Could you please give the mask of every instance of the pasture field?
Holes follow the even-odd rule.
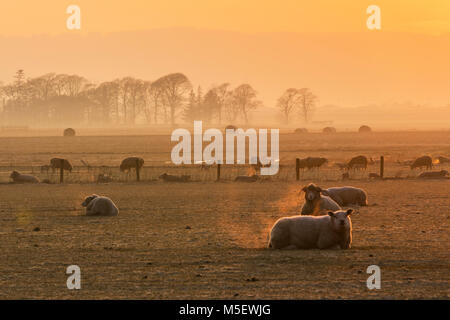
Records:
[[[280,135],[281,164],[292,163],[296,157],[323,156],[331,160],[327,167],[316,172],[303,172],[300,181],[296,182],[293,168],[284,176],[249,184],[232,182],[233,176],[245,168],[230,172],[221,183],[202,176],[200,168],[163,168],[169,170],[190,170],[198,182],[182,183],[164,183],[155,179],[170,158],[170,136],[160,136],[42,137],[0,138],[0,299],[51,298],[96,299],[420,299],[450,299],[450,179],[436,180],[419,180],[411,178],[417,174],[395,162],[427,154],[434,156],[450,154],[450,132],[400,132],[363,135],[345,133],[334,135]],[[302,185],[313,181],[323,187],[351,185],[365,189],[369,196],[369,206],[358,208],[353,216],[353,244],[350,250],[296,250],[282,251],[266,249],[268,230],[279,217],[298,214],[303,202]],[[77,166],[65,184],[14,185],[8,182],[8,174],[12,168],[21,168],[24,173],[37,172],[37,167],[55,156],[68,158]],[[121,159],[131,154],[144,157],[149,170],[141,183],[133,182],[117,171],[117,181],[104,184],[92,183],[92,173],[81,167],[79,160],[84,159],[94,166],[118,166]],[[403,180],[369,181],[366,177],[368,172],[377,170],[375,165],[364,173],[355,173],[351,182],[339,181],[340,172],[332,164],[360,154],[376,158],[383,154],[387,159],[387,175],[394,175],[401,169]],[[107,195],[115,201],[121,211],[117,217],[86,217],[80,204],[85,196],[93,193]],[[65,269],[70,265],[77,265],[81,267],[82,290],[67,290]],[[367,290],[367,266],[376,264],[381,267],[381,290]],[[152,168],[153,162],[161,167]]]

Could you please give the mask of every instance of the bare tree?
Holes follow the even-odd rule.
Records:
[[[159,83],[164,96],[164,101],[169,110],[170,114],[170,121],[171,125],[174,125],[177,114],[177,110],[181,108],[187,97],[192,88],[192,86],[188,78],[184,74],[180,73],[175,73],[164,76],[155,82]]]
[[[285,119],[285,124],[289,123],[289,118],[292,112],[296,109],[300,108],[300,102],[301,94],[299,89],[292,88],[288,88],[278,100],[277,102],[277,106],[281,111]]]
[[[307,88],[301,88],[303,89],[299,89],[299,93],[300,97],[299,100],[300,108],[300,112],[305,122],[309,122],[310,119],[315,109],[318,98]]]
[[[256,99],[257,92],[248,84],[243,84],[234,89],[233,94],[233,102],[237,109],[243,117],[246,124],[248,123],[248,115],[250,111],[255,109],[261,105],[261,102]]]

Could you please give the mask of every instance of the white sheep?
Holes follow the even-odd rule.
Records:
[[[117,207],[110,198],[93,194],[93,195],[86,197],[81,206],[86,207],[86,216],[114,216],[118,215],[119,211]]]
[[[318,215],[325,214],[327,210],[334,211],[340,210],[341,208],[334,200],[327,196],[321,194],[322,189],[312,183],[302,189],[305,193],[305,202],[302,208],[301,215]]]
[[[270,237],[268,247],[275,249],[311,249],[315,248],[322,249],[347,249],[351,247],[352,237],[352,224],[349,215],[353,212],[352,208],[346,211],[339,210],[335,212],[330,212],[326,215],[317,217],[313,216],[301,216],[285,217],[280,219],[275,223],[270,232]]]
[[[10,176],[11,179],[13,179],[14,183],[38,183],[40,182],[38,178],[32,175],[28,175],[22,174],[17,171],[13,171]]]
[[[368,205],[367,193],[362,189],[350,186],[346,186],[344,187],[335,187],[322,190],[322,194],[331,198],[337,203],[341,206],[357,205],[364,206]]]

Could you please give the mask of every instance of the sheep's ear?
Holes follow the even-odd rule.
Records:
[[[302,188],[302,191],[306,192],[307,188],[306,186]]]
[[[329,210],[328,214],[330,217],[334,217],[334,212],[330,211]]]
[[[348,209],[346,213],[347,216],[353,213],[355,211],[352,209]]]
[[[316,189],[318,192],[322,192],[323,191],[322,188],[318,187],[316,187]]]

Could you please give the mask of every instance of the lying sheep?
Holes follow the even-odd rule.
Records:
[[[322,190],[322,194],[331,198],[338,204],[341,206],[357,205],[364,206],[368,206],[367,193],[362,189],[349,186],[343,187],[337,187],[329,188],[325,190]]]
[[[32,175],[28,175],[22,174],[17,171],[13,171],[10,176],[11,179],[13,179],[14,183],[38,183],[40,182],[38,178]]]
[[[347,249],[351,247],[352,237],[352,224],[349,215],[353,212],[352,208],[346,211],[341,210],[333,212],[329,211],[327,215],[317,217],[311,216],[301,216],[285,217],[278,220],[271,229],[268,247],[275,249],[310,249],[314,248],[323,249]]]
[[[167,182],[186,182],[190,181],[191,177],[190,175],[183,175],[179,176],[169,175],[166,173],[160,174],[159,179],[165,180],[163,181]]]
[[[119,212],[117,207],[110,198],[93,194],[93,195],[86,197],[81,206],[86,207],[86,216],[117,216]]]
[[[305,192],[305,202],[302,208],[301,215],[318,215],[323,214],[328,210],[336,211],[342,209],[334,200],[327,196],[321,195],[322,189],[312,183],[306,186],[301,190]]]
[[[237,182],[256,182],[259,178],[259,176],[257,175],[254,175],[250,176],[237,176],[234,181]]]
[[[419,175],[418,178],[425,179],[441,179],[446,177],[449,173],[447,170],[442,170],[438,172],[424,172]]]

